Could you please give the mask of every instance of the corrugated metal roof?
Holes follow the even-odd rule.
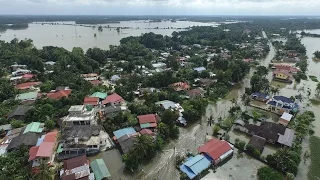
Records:
[[[122,136],[127,134],[128,135],[134,134],[137,132],[133,129],[135,128],[129,127],[127,128],[121,129],[113,132],[113,133],[116,137],[117,139],[121,137],[122,137]]]
[[[197,156],[189,158],[182,166],[180,166],[181,171],[185,172],[188,176],[191,180],[192,179],[203,171],[209,167],[210,167],[211,163],[209,159],[202,155],[197,155]],[[185,166],[189,168],[182,167]]]
[[[222,155],[227,152],[232,148],[228,143],[228,142],[213,138],[214,139],[212,139],[203,145],[198,148],[199,151],[205,153],[206,153],[212,158],[215,160],[219,158]]]
[[[100,92],[96,92],[94,93],[89,97],[97,97],[101,99],[105,99],[107,97],[107,93]]]
[[[21,101],[25,100],[36,99],[38,94],[38,92],[36,91],[32,92],[30,92],[19,94],[17,95],[15,99],[18,100],[23,100]]]
[[[33,122],[29,124],[28,124],[25,129],[23,133],[24,134],[28,132],[42,132],[42,130],[44,129],[40,128],[40,122]]]
[[[98,159],[94,160],[94,161],[90,163],[90,165],[94,173],[96,180],[103,180],[101,179],[111,177],[111,175],[107,167],[102,159]]]
[[[40,143],[42,144],[40,145],[36,155],[38,157],[51,157],[53,151],[54,145],[56,143],[50,142],[42,142],[44,143]]]

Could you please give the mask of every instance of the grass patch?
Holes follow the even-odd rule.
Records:
[[[318,137],[312,136],[310,139],[310,143],[311,161],[311,165],[310,165],[308,174],[309,180],[319,180],[320,178],[320,153],[319,149],[320,145],[320,138]]]
[[[309,99],[312,104],[315,105],[320,105],[320,101],[316,99]]]
[[[317,82],[319,82],[316,76],[314,76],[310,75],[309,77],[312,81]]]

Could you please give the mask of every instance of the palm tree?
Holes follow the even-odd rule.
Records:
[[[46,179],[47,180],[51,180],[53,179],[52,175],[52,171],[51,171],[49,166],[47,162],[43,160],[41,160],[40,163],[38,171],[34,176],[34,179],[37,180],[42,180]]]
[[[280,90],[279,88],[275,87],[271,87],[271,90],[270,90],[273,95],[279,94]]]
[[[247,111],[247,106],[249,105],[251,100],[250,99],[249,95],[245,93],[241,96],[241,100],[243,104],[246,108]]]
[[[211,128],[212,124],[214,124],[214,120],[212,116],[211,115],[207,122],[207,126],[210,126]]]
[[[137,137],[134,144],[134,148],[136,151],[137,152],[141,153],[144,157],[148,156],[148,153],[153,150],[154,146],[153,148],[153,141],[151,137],[146,135],[142,135],[138,137]]]

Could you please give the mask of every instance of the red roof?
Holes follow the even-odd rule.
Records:
[[[89,73],[87,74],[81,74],[82,77],[95,77],[99,75],[95,73]]]
[[[84,99],[84,103],[82,104],[87,105],[91,105],[95,106],[98,105],[99,101],[99,98],[97,97],[85,97]]]
[[[93,81],[88,81],[93,85],[99,85],[103,84],[103,82],[99,80],[91,80]]]
[[[78,167],[82,166],[89,163],[88,162],[88,161],[86,156],[84,155],[82,156],[80,156],[66,160],[63,161],[64,165],[64,169],[66,170],[70,170],[75,168]]]
[[[40,145],[36,155],[38,157],[51,157],[55,143],[53,142],[42,142]]]
[[[184,82],[179,82],[175,83],[171,85],[175,90],[176,91],[188,90],[190,87],[190,85],[188,83]]]
[[[36,159],[36,155],[38,151],[39,147],[40,146],[34,146],[30,148],[29,151],[29,161]]]
[[[29,82],[25,83],[19,84],[15,86],[16,88],[21,90],[25,89],[29,89],[34,86],[39,85],[43,82]]]
[[[59,90],[59,91],[47,93],[47,97],[51,99],[57,99],[57,100],[62,98],[64,97],[68,98],[67,97],[71,94],[72,90]]]
[[[56,140],[58,132],[56,131],[52,131],[54,132],[50,132],[45,135],[43,143],[44,142],[56,142]]]
[[[140,134],[145,135],[154,135],[154,131],[153,133],[150,129],[142,129],[140,132]]]
[[[102,104],[115,103],[119,103],[124,101],[124,100],[121,96],[116,93],[112,94],[106,97],[106,99],[102,101]]]
[[[137,116],[138,119],[140,124],[151,123],[155,123],[157,122],[157,118],[156,116],[158,115],[154,114],[146,114],[148,115],[143,115]]]
[[[198,148],[198,151],[202,153],[205,153],[215,160],[216,160],[221,157],[220,156],[224,154],[233,148],[227,143],[229,142],[219,140],[214,138],[215,139],[212,139],[203,145]]]
[[[24,79],[30,79],[34,77],[36,75],[30,74],[25,74],[21,77]]]
[[[290,65],[279,64],[275,66],[277,70],[281,71],[282,70],[286,70],[293,73],[296,73],[300,71],[298,68],[294,67],[293,67]]]

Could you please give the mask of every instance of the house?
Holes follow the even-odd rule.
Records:
[[[294,131],[285,127],[285,126],[278,124],[270,122],[263,122],[260,126],[253,124],[249,124],[245,125],[246,129],[247,129],[247,133],[251,135],[255,135],[263,138],[266,139],[267,142],[274,144],[278,143],[283,145],[291,147],[293,142],[294,136]]]
[[[256,149],[261,153],[263,151],[265,143],[266,143],[266,139],[262,137],[255,135],[253,135],[250,140],[248,144],[249,145],[250,145]]]
[[[171,87],[176,91],[185,91],[190,89],[190,85],[186,82],[179,82],[169,85]]]
[[[8,119],[13,119],[22,120],[24,119],[27,112],[31,109],[32,109],[32,106],[20,105],[18,106],[10,112],[7,116]]]
[[[160,62],[152,64],[152,67],[156,69],[159,68],[161,68],[162,69],[166,67],[166,64],[162,62]]]
[[[292,76],[288,71],[284,70],[277,70],[273,72],[273,79],[277,81],[286,82],[291,83],[293,78],[292,77]]]
[[[199,73],[200,73],[206,70],[206,68],[204,67],[195,67],[197,68],[193,68],[193,70],[198,72]]]
[[[40,85],[41,84],[43,83],[41,82],[28,82],[24,83],[18,84],[14,87],[17,89],[22,90],[31,89],[35,89],[35,87]]]
[[[198,148],[198,151],[206,156],[211,158],[213,164],[216,165],[218,164],[233,154],[233,146],[227,142],[223,140],[219,140],[219,139],[214,138],[212,139],[203,145]]]
[[[257,92],[251,94],[251,99],[263,102],[267,102],[268,101],[270,97],[266,94],[261,93]]]
[[[15,128],[17,129],[8,130],[8,132],[6,132],[6,136],[2,139],[2,142],[0,142],[0,156],[6,154],[8,149],[7,149],[9,145],[14,138],[19,136],[21,132],[24,128]],[[12,144],[11,148],[14,148],[15,148]],[[19,141],[15,140],[17,144],[17,142]],[[7,129],[5,126],[4,129]]]
[[[177,110],[182,113],[184,110],[180,105],[179,103],[176,103],[172,101],[167,100],[163,100],[163,101],[156,102],[155,104],[160,106],[161,107],[165,109]]]
[[[267,107],[270,111],[281,115],[284,112],[290,113],[291,112],[297,112],[299,109],[299,105],[296,103],[291,99],[287,97],[283,96],[274,96],[273,98],[268,101],[267,102],[268,107]]]
[[[201,78],[196,81],[203,87],[206,87],[211,85],[215,83],[217,81],[215,80],[214,80],[206,78]]]
[[[202,172],[207,169],[211,166],[211,160],[207,156],[201,155],[197,155],[194,157],[189,157],[186,162],[185,162],[179,167],[181,171],[187,175],[189,179],[193,179],[197,176],[201,174],[201,172]]]
[[[164,52],[159,54],[165,58],[169,57],[170,55],[170,53]]]
[[[154,132],[149,129],[143,129],[138,132],[142,135],[148,135],[153,136],[156,134]]]
[[[107,93],[100,92],[96,92],[91,95],[89,96],[91,97],[95,97],[101,99],[99,100],[103,100],[107,97]]]
[[[189,98],[192,98],[203,97],[205,92],[202,88],[197,88],[187,91],[187,94]]]
[[[24,145],[30,147],[35,146],[37,142],[40,135],[37,133],[30,132],[25,134],[21,133],[22,131],[16,136],[17,137],[12,138],[8,146],[7,147],[6,151],[10,151],[19,147],[19,146]]]
[[[123,111],[127,111],[127,108],[126,107],[116,106],[109,106],[101,108],[101,112],[104,117],[109,118],[115,117],[116,115]]]
[[[117,141],[119,144],[121,148],[123,153],[128,153],[132,147],[133,147],[136,136],[136,134],[134,135],[130,135],[126,134],[117,139]]]
[[[243,120],[239,119],[237,119],[233,124],[233,128],[237,130],[241,130],[239,131],[245,132],[245,130],[246,130],[244,126],[245,126],[245,122]]]
[[[254,62],[254,59],[250,58],[245,58],[247,59],[243,59],[242,61],[248,63]]]
[[[25,134],[29,132],[38,133],[42,133],[42,132],[44,128],[44,123],[36,122],[31,122],[33,123],[29,123],[25,128],[23,132],[23,134]]]
[[[35,75],[30,73],[29,73],[22,75],[22,79],[27,80],[29,80],[35,77]]]
[[[156,114],[145,114],[147,115],[143,115],[137,116],[141,129],[148,128],[155,128],[157,127],[157,123],[159,119],[159,116]]]
[[[119,75],[113,75],[112,77],[111,75],[110,81],[115,83],[117,81],[121,79]]]
[[[292,74],[297,74],[300,70],[301,69],[291,66],[293,65],[287,64],[278,64],[272,67],[272,68],[277,70],[278,71],[287,71]]]
[[[106,97],[106,99],[102,101],[102,104],[105,105],[107,104],[120,105],[125,102],[123,98],[119,95],[116,93],[114,93]]]
[[[133,129],[135,128],[129,127],[125,128],[124,128],[113,132],[114,136],[113,140],[114,139],[116,140],[125,135],[133,136],[137,134],[137,132]]]
[[[43,64],[47,65],[52,66],[57,62],[52,61],[48,61]]]
[[[98,86],[103,84],[103,82],[99,80],[90,80],[92,81],[87,81],[94,86]]]
[[[287,52],[287,56],[290,57],[296,57],[300,54],[295,50],[288,50]]]
[[[144,94],[148,94],[159,91],[158,89],[151,87],[149,88],[139,88],[138,91],[139,95],[143,96]]]
[[[68,98],[72,91],[71,89],[67,89],[63,90],[54,90],[46,94],[47,98],[52,99],[59,100],[63,98]]]
[[[97,97],[90,97],[86,96],[84,99],[83,105],[88,105],[97,106],[99,103],[99,98]]]
[[[99,152],[113,147],[113,143],[108,134],[103,130],[102,126],[94,125],[78,125],[74,126],[65,128],[61,135],[61,142],[58,147],[57,154],[57,159],[62,160],[67,159],[83,155],[91,155],[99,153]]]
[[[44,135],[40,138],[38,140],[36,146],[31,147],[29,151],[29,157],[28,161],[31,162],[33,168],[39,166],[42,160],[47,162],[51,165],[54,160],[54,149],[56,145],[57,138],[58,132],[56,131],[52,131],[54,132],[50,132]]]
[[[10,66],[13,71],[16,71],[18,69],[23,69],[27,68],[27,65],[14,64]]]
[[[90,73],[88,74],[81,74],[81,76],[84,80],[89,81],[98,80],[99,79],[99,75],[95,73]]]
[[[286,126],[288,125],[293,117],[293,115],[286,112],[284,112],[280,118],[278,122],[278,123],[283,125]]]
[[[31,102],[35,101],[38,97],[38,92],[34,91],[36,92],[33,92],[23,93],[16,95],[15,100],[21,101],[23,102],[27,102],[25,101]]]
[[[95,180],[111,180],[111,175],[108,169],[103,160],[104,159],[97,159],[93,161],[90,164],[90,166],[94,174],[95,178]]]
[[[17,69],[13,72],[10,74],[13,76],[20,76],[24,74],[31,73],[31,71],[26,69],[21,69],[19,68]]]
[[[89,178],[90,174],[90,166],[89,161],[85,155],[81,155],[83,156],[80,156],[66,160],[63,161],[63,168],[59,171],[60,179],[63,180],[78,180],[76,179],[83,180],[91,180],[91,178]]]
[[[69,113],[69,115],[63,118],[62,117],[63,124],[67,126],[84,125],[96,125],[97,123],[96,109],[90,105],[74,105],[76,106],[71,106],[68,111]]]

